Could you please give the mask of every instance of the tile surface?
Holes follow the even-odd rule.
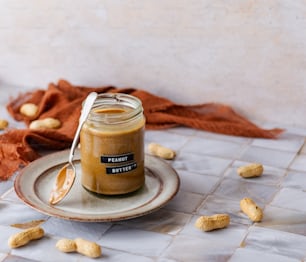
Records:
[[[96,242],[102,247],[103,253],[100,261],[167,262],[212,261],[257,261],[258,256],[264,261],[294,262],[306,260],[306,178],[305,134],[300,130],[292,129],[275,140],[270,140],[227,136],[186,128],[174,128],[167,130],[146,132],[145,140],[146,150],[149,142],[156,142],[174,149],[177,154],[176,159],[165,161],[176,170],[181,182],[179,192],[169,203],[152,213],[140,217],[122,221],[102,223],[91,223],[63,220],[40,213],[24,204],[15,193],[13,186],[15,176],[5,182],[0,182],[0,243],[0,261],[11,262],[50,261],[93,261],[91,259],[76,253],[61,253],[54,247],[59,238],[74,238],[79,237]],[[6,244],[9,236],[21,230],[10,226],[16,223],[23,223],[42,218],[45,222],[41,225],[45,231],[44,238],[17,249],[12,249]],[[197,217],[211,214],[226,213],[230,215],[231,221],[227,228],[206,232],[202,232],[194,226]],[[240,209],[239,201],[244,197],[251,197],[264,211],[263,221],[254,224]],[[239,176],[236,171],[239,166],[247,165],[252,162],[263,163],[264,171],[261,177],[246,179]]]
[[[285,256],[292,258],[295,258],[301,260],[305,258],[306,253],[305,249],[306,241],[305,237],[300,235],[274,230],[269,229],[260,227],[252,227],[243,244],[244,248],[248,249],[252,249],[260,251],[264,253],[270,253],[278,255]]]

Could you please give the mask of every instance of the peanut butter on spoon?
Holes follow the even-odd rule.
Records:
[[[91,92],[87,97],[84,103],[79,121],[79,124],[75,134],[69,154],[68,163],[62,167],[58,174],[54,185],[50,195],[49,202],[52,205],[59,203],[68,193],[72,187],[75,180],[76,170],[73,161],[74,152],[78,142],[82,126],[86,120],[97,97],[97,93]]]
[[[75,172],[74,168],[70,169],[66,167],[70,164],[66,164],[59,172],[54,186],[51,192],[50,196],[49,203],[53,205],[56,204],[64,198],[68,193],[74,182],[75,178]]]

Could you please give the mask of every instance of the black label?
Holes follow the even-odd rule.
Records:
[[[132,162],[132,163],[126,165],[118,166],[106,167],[106,173],[110,175],[115,174],[119,174],[129,172],[137,168],[137,164],[136,162]]]
[[[124,163],[127,162],[134,160],[134,154],[132,153],[126,153],[128,154],[116,155],[109,155],[101,156],[101,163],[110,164]]]

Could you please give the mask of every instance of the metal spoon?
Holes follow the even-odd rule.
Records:
[[[81,114],[79,120],[79,124],[76,131],[72,144],[69,155],[68,162],[65,166],[62,167],[58,174],[53,188],[50,195],[49,203],[54,205],[60,202],[68,193],[72,187],[75,180],[76,170],[74,165],[73,160],[75,149],[79,140],[80,132],[83,125],[86,120],[97,97],[97,93],[91,92],[87,97],[84,103]]]

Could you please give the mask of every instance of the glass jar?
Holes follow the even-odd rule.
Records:
[[[143,114],[143,109],[141,101],[137,98],[133,96],[119,93],[113,94],[99,94],[87,119],[82,128],[80,136],[81,152],[82,185],[86,189],[92,192],[100,194],[113,195],[123,194],[135,191],[143,185],[145,180],[144,169],[144,134],[145,118]]]

